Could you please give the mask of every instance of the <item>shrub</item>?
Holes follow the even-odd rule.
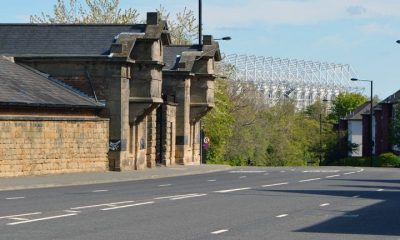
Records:
[[[379,162],[382,167],[400,167],[400,156],[398,156],[392,153],[384,153],[380,155],[379,154],[378,160]]]
[[[346,158],[339,159],[341,160],[331,162],[329,165],[334,166],[352,166],[356,167],[361,166],[368,166],[370,165],[370,161],[369,158],[357,157],[346,157]]]

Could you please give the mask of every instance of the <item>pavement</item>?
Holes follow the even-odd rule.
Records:
[[[139,180],[154,179],[170,177],[201,174],[223,171],[231,169],[230,165],[224,165],[204,164],[202,165],[177,166],[165,167],[158,167],[151,169],[132,171],[114,172],[116,171],[98,172],[89,172],[73,173],[50,175],[13,177],[9,178],[0,178],[0,191],[26,189],[53,187],[70,186],[95,184],[131,181]]]

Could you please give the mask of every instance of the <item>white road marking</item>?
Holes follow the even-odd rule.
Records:
[[[227,229],[220,229],[222,230],[218,230],[210,233],[215,235],[219,234],[230,231]]]
[[[124,208],[136,206],[145,205],[154,204],[154,201],[148,201],[150,202],[145,202],[133,204],[128,205],[118,206],[108,208],[100,209],[103,211],[112,210]]]
[[[210,182],[215,182],[217,180],[213,179],[211,179],[206,181]]]
[[[0,216],[0,219],[8,218],[17,217],[26,216],[35,215],[42,214],[42,212],[34,212],[30,213],[20,214],[14,215],[4,216]]]
[[[158,187],[161,187],[172,186],[172,184],[161,184],[163,185],[158,185]]]
[[[288,214],[284,214],[276,216],[276,218],[282,218],[288,216]]]
[[[72,210],[64,210],[64,212],[73,213],[79,213],[82,211]]]
[[[228,172],[230,173],[264,173],[267,171],[259,170],[237,170],[233,171]]]
[[[356,172],[346,172],[348,173],[343,173],[343,175],[355,174],[354,173]]]
[[[383,189],[377,189],[378,192],[383,191],[385,190]]]
[[[192,194],[176,195],[166,196],[154,198],[155,200],[166,199],[181,197],[188,196],[198,195],[200,193],[192,193]]]
[[[248,176],[240,176],[239,178],[241,179],[242,178],[246,178]]]
[[[280,173],[285,173],[287,171],[280,171]]]
[[[30,219],[24,218],[12,217],[14,218],[9,218],[7,219],[19,221],[25,221]]]
[[[312,179],[307,179],[298,181],[302,183],[303,182],[307,182],[319,180],[322,178],[314,178]]]
[[[291,169],[291,171],[295,171],[295,169]]]
[[[91,191],[94,193],[101,192],[107,192],[110,190],[101,189],[99,190],[95,190]]]
[[[53,219],[66,217],[70,216],[74,216],[78,214],[76,213],[70,213],[72,214],[59,215],[53,216],[42,218],[28,220],[17,222],[9,223],[6,225],[16,225],[21,224],[34,222],[48,220]]]
[[[286,185],[290,183],[287,182],[283,182],[285,183],[279,183],[264,185],[261,186],[263,187],[269,187],[273,186]]]
[[[330,178],[339,177],[341,175],[333,175],[329,176],[326,176],[326,178]]]
[[[13,200],[18,199],[22,199],[26,198],[22,196],[20,197],[11,197],[5,199],[7,200]]]
[[[169,199],[172,200],[177,200],[182,199],[191,198],[205,196],[208,194],[196,194],[198,195],[185,196],[173,198]]]
[[[265,173],[262,175],[268,175],[270,173]]]
[[[109,203],[93,205],[83,206],[71,208],[69,209],[76,210],[81,209],[92,208],[106,206],[114,206],[119,204],[132,203],[135,201],[122,201],[124,202],[119,202]]]
[[[325,203],[320,205],[321,207],[328,206],[331,204],[329,203]]]
[[[234,192],[237,191],[248,190],[252,189],[250,187],[246,187],[244,188],[231,189],[223,190],[215,191],[213,192],[220,193]]]
[[[359,198],[361,196],[359,195],[354,195],[356,196],[352,196],[352,198]]]
[[[307,170],[303,171],[303,173],[335,173],[341,171],[339,170]]]

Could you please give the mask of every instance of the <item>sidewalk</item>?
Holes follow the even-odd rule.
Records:
[[[157,167],[153,169],[149,169],[136,171],[114,172],[109,171],[107,172],[72,173],[56,175],[34,176],[30,176],[6,178],[0,178],[0,191],[9,190],[26,189],[50,187],[81,185],[104,183],[118,182],[151,179],[179,176],[199,174],[222,171],[231,169],[231,167],[226,165],[200,165],[196,166],[183,166],[161,167]]]

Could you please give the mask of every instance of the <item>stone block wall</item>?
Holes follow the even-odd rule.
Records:
[[[109,129],[108,120],[95,118],[76,118],[66,119],[56,118],[48,118],[42,117],[38,118],[18,117],[20,118],[0,117],[0,177],[8,177],[28,175],[36,175],[77,172],[102,171],[108,170],[108,135]]]

